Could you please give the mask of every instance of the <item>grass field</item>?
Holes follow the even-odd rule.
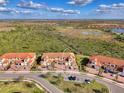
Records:
[[[41,90],[34,85],[33,83],[25,82],[11,82],[7,81],[9,82],[0,82],[0,93],[46,93],[44,89],[42,90]]]
[[[90,35],[90,39],[88,36],[84,35],[80,39],[78,35],[75,37],[76,36],[71,36],[65,33],[58,31],[58,28],[61,28],[61,24],[60,26],[52,26],[48,24],[43,24],[43,22],[37,22],[36,24],[32,22],[27,23],[23,22],[14,22],[11,24],[10,22],[9,24],[13,25],[15,29],[8,32],[9,31],[4,31],[0,32],[0,55],[10,52],[35,52],[40,55],[45,52],[63,52],[67,47],[68,49],[68,50],[64,52],[73,52],[77,54],[83,54],[87,56],[95,54],[99,54],[104,55],[116,57],[120,58],[124,58],[124,43],[122,42],[117,42],[117,41],[112,39],[109,34],[107,35],[103,35],[105,36],[104,38],[100,36],[99,37]],[[63,22],[59,23],[62,24]],[[88,31],[91,32],[91,31],[92,30]],[[82,29],[81,31],[83,31]],[[70,31],[71,33],[71,30]],[[84,37],[86,38],[83,38]],[[102,39],[99,39],[100,38]]]
[[[66,93],[109,93],[109,92],[107,88],[107,87],[102,84],[98,83],[99,82],[94,81],[90,84],[79,83],[67,81],[64,81],[62,77],[60,76],[56,77],[58,76],[55,76],[47,75],[45,78],[51,83],[55,85]]]

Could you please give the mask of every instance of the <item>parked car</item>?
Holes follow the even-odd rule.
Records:
[[[87,84],[90,84],[91,82],[91,80],[89,79],[85,79],[85,81],[83,81]]]
[[[113,73],[109,74],[113,77],[115,77],[117,75]]]
[[[69,76],[68,79],[70,80],[74,80],[72,81],[76,80],[76,76]]]
[[[119,75],[123,77],[124,77],[124,73],[120,72]]]

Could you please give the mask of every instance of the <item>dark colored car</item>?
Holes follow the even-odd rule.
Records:
[[[76,76],[69,76],[68,79],[71,80],[76,80]]]

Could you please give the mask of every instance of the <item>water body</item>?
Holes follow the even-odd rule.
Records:
[[[112,32],[117,33],[124,33],[124,29],[112,29]]]
[[[80,32],[84,35],[96,35],[97,36],[102,34],[102,32],[96,32],[98,31],[94,32],[96,31],[92,32],[82,31],[84,32]]]

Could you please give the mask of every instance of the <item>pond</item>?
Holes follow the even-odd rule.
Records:
[[[103,32],[99,32],[95,31],[97,32],[93,31],[94,32],[88,31],[90,32],[86,31],[82,31],[84,32],[80,32],[84,35],[97,35],[95,36],[103,34],[101,33]]]
[[[124,29],[112,29],[112,32],[117,33],[124,33]]]

